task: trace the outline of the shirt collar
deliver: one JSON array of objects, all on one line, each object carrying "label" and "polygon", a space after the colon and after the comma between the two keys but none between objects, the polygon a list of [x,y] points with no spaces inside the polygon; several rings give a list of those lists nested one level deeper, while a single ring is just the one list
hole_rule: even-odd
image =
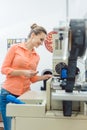
[{"label": "shirt collar", "polygon": [[[25,47],[25,43],[20,43],[17,45],[24,49],[30,51]],[[36,53],[35,48],[34,50],[33,48],[32,53]]]}]

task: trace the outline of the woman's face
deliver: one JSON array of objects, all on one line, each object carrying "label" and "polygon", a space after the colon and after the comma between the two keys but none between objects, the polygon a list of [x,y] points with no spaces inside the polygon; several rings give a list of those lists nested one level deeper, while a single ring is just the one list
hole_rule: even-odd
[{"label": "woman's face", "polygon": [[36,35],[33,33],[32,32],[31,39],[32,37],[32,42],[33,46],[37,48],[38,47],[41,45],[43,45],[43,43],[46,37],[46,34],[42,32],[43,33],[41,33],[37,35]]}]

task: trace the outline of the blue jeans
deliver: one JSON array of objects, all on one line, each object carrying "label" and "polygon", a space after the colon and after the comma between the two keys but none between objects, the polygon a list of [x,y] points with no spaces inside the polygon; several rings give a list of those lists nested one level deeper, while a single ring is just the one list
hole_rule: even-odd
[{"label": "blue jeans", "polygon": [[6,114],[6,105],[10,102],[7,102],[6,97],[9,93],[9,92],[2,88],[1,91],[1,110],[2,118],[4,126],[4,130],[11,130],[11,117],[7,117]]},{"label": "blue jeans", "polygon": [[9,92],[2,88],[1,91],[1,112],[4,126],[4,130],[11,130],[11,117],[7,117],[6,114],[6,106],[9,102],[6,100],[6,96],[10,93]]}]

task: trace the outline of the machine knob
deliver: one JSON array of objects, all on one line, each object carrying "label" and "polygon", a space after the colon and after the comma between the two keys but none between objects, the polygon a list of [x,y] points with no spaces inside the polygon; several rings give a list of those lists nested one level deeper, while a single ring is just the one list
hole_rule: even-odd
[{"label": "machine knob", "polygon": [[67,65],[63,62],[61,62],[55,66],[55,70],[57,74],[61,74],[61,70],[64,68],[67,68]]}]

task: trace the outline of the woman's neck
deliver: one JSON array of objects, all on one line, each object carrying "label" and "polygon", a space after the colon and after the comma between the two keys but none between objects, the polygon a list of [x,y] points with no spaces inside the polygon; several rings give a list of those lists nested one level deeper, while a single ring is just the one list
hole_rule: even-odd
[{"label": "woman's neck", "polygon": [[25,44],[26,48],[31,51],[33,50],[33,47],[30,41],[27,41]]}]

